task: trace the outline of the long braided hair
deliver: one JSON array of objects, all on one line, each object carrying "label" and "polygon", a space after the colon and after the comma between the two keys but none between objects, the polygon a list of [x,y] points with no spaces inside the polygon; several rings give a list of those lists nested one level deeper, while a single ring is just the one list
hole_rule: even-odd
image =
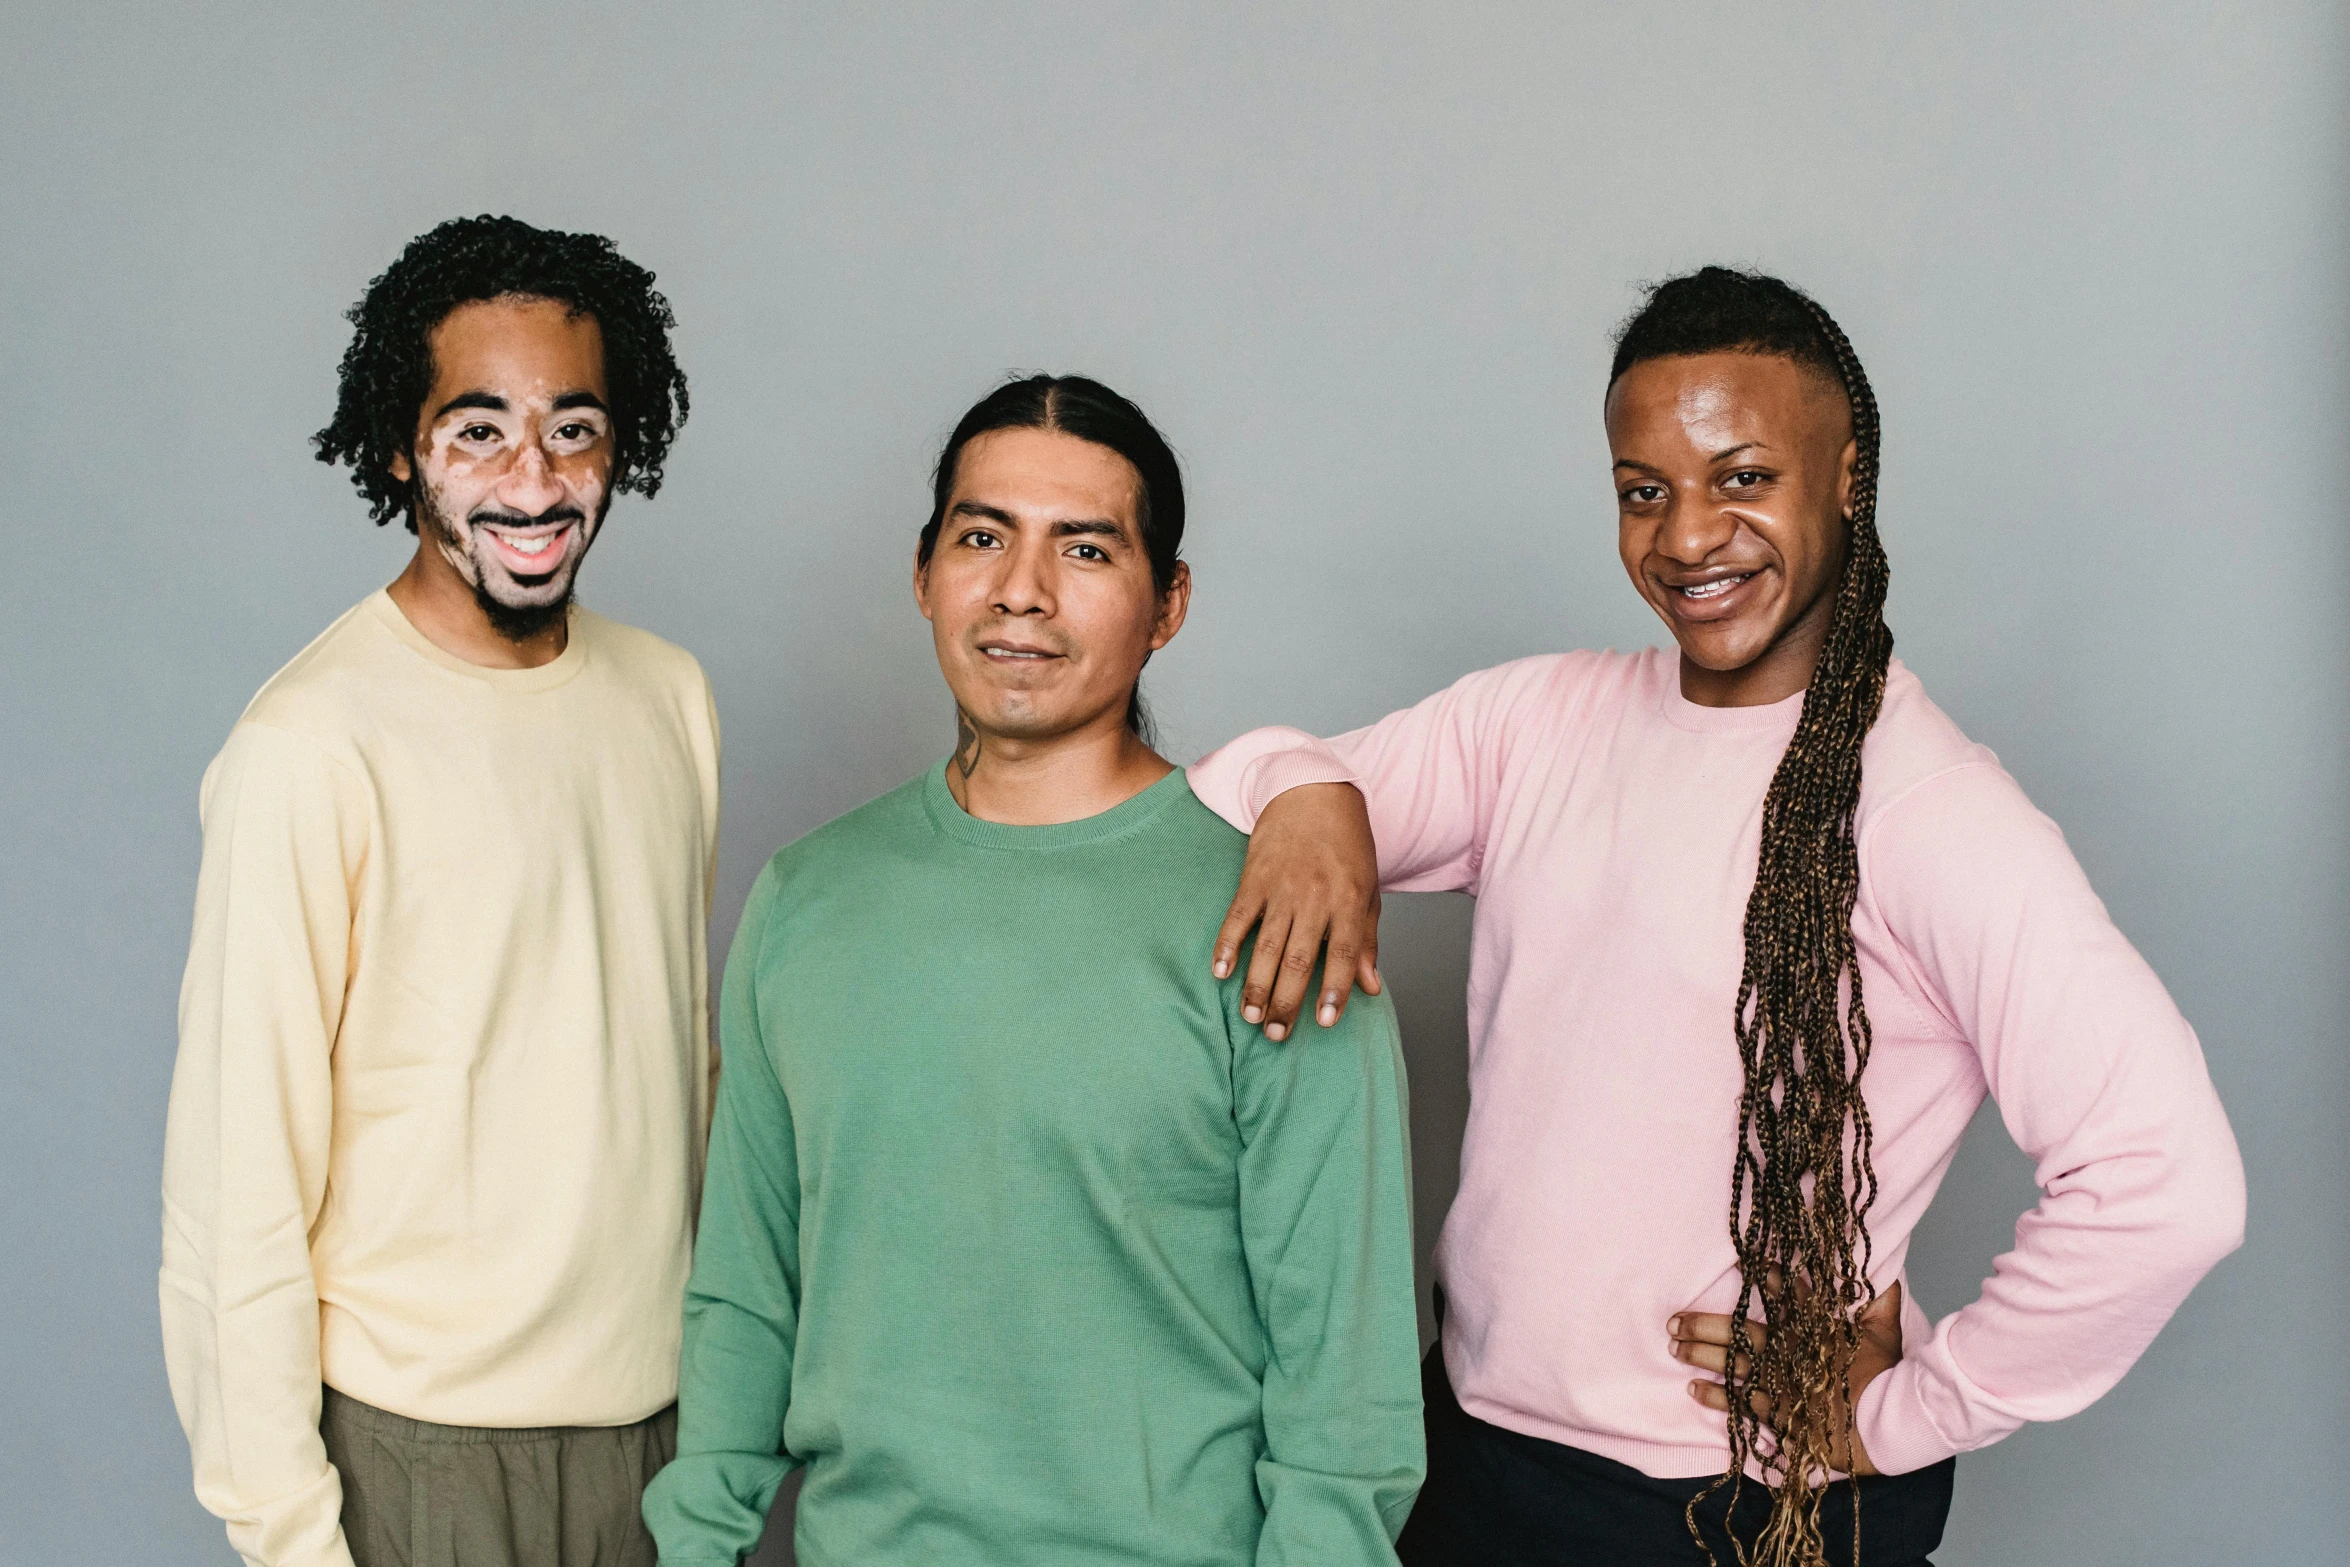
[{"label": "long braided hair", "polygon": [[1710,267],[1658,285],[1620,334],[1610,382],[1636,362],[1673,355],[1731,351],[1782,355],[1835,378],[1849,401],[1855,456],[1843,575],[1797,726],[1765,795],[1757,873],[1744,918],[1745,958],[1732,1025],[1744,1072],[1728,1217],[1741,1278],[1734,1323],[1759,1306],[1767,1331],[1762,1349],[1727,1369],[1729,1463],[1725,1474],[1690,1504],[1688,1523],[1699,1544],[1698,1505],[1727,1485],[1732,1523],[1749,1461],[1773,1491],[1769,1516],[1751,1546],[1729,1532],[1740,1563],[1758,1567],[1824,1567],[1819,1518],[1832,1450],[1852,1418],[1845,1389],[1858,1338],[1857,1315],[1872,1297],[1867,1213],[1876,1194],[1870,1117],[1860,1086],[1872,1045],[1851,925],[1859,878],[1855,831],[1864,742],[1881,706],[1893,638],[1882,617],[1890,571],[1875,525],[1880,423],[1872,389],[1848,338],[1820,304],[1775,277]]}]

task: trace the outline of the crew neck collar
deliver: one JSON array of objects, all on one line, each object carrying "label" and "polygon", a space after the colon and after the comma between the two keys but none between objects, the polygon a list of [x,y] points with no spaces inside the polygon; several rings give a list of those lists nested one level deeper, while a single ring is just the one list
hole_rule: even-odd
[{"label": "crew neck collar", "polygon": [[1017,825],[992,822],[972,816],[955,799],[945,780],[946,761],[926,771],[921,789],[925,810],[940,832],[980,848],[1016,851],[1049,851],[1098,843],[1133,833],[1147,824],[1189,791],[1184,770],[1178,766],[1158,781],[1106,811],[1074,821],[1042,825]]},{"label": "crew neck collar", "polygon": [[1680,656],[1677,647],[1653,650],[1659,690],[1659,711],[1674,726],[1694,733],[1750,732],[1776,731],[1791,735],[1800,720],[1805,696],[1803,689],[1772,703],[1724,707],[1708,706],[1691,702],[1681,693]]},{"label": "crew neck collar", "polygon": [[362,606],[403,645],[440,668],[507,692],[528,693],[550,690],[568,683],[585,667],[589,656],[582,615],[576,603],[567,610],[567,636],[564,651],[550,663],[526,669],[505,669],[477,665],[443,649],[422,633],[409,619],[385,589],[377,589]]}]

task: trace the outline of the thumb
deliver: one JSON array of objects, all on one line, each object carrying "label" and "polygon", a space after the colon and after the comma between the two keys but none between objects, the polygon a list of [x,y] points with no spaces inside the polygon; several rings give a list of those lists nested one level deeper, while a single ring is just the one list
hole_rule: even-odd
[{"label": "thumb", "polygon": [[1876,1297],[1862,1310],[1858,1324],[1863,1332],[1886,1339],[1898,1346],[1901,1336],[1902,1287],[1897,1281]]}]

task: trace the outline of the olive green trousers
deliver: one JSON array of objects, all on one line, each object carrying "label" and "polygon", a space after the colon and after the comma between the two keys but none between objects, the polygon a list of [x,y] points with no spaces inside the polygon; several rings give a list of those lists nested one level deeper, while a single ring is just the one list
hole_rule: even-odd
[{"label": "olive green trousers", "polygon": [[473,1428],[430,1424],[384,1411],[326,1388],[321,1428],[329,1458],[342,1476],[342,1528],[358,1567],[655,1567],[656,1548],[638,1513],[643,1487],[675,1455],[676,1407],[620,1427]]}]

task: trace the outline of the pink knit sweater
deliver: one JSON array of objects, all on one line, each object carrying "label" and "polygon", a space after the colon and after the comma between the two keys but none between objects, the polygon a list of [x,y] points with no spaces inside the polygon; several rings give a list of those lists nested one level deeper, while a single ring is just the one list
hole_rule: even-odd
[{"label": "pink knit sweater", "polygon": [[[1244,831],[1281,789],[1349,779],[1366,793],[1386,889],[1468,891],[1478,899],[1468,997],[1471,1097],[1458,1194],[1438,1242],[1447,1365],[1465,1409],[1490,1423],[1606,1455],[1661,1478],[1718,1474],[1727,1457],[1723,1418],[1687,1396],[1693,1373],[1667,1349],[1671,1313],[1731,1310],[1738,1285],[1727,1217],[1740,1071],[1731,1025],[1764,795],[1803,701],[1715,710],[1682,699],[1674,650],[1535,657],[1474,674],[1410,709],[1327,742],[1284,728],[1243,735],[1190,770],[1197,796]],[[1867,1219],[1879,1291],[1901,1278],[1909,1240],[1986,1090],[2036,1167],[2042,1195],[1976,1300],[1935,1323],[1904,1286],[1904,1360],[1870,1386],[1857,1411],[1861,1439],[1881,1470],[1902,1473],[2084,1408],[2117,1382],[2202,1275],[2243,1237],[2243,1167],[2192,1030],[2092,891],[2060,835],[1986,749],[1968,741],[1897,662],[1864,755],[1855,936],[1876,1049],[1864,1079],[1881,1193]]]}]

